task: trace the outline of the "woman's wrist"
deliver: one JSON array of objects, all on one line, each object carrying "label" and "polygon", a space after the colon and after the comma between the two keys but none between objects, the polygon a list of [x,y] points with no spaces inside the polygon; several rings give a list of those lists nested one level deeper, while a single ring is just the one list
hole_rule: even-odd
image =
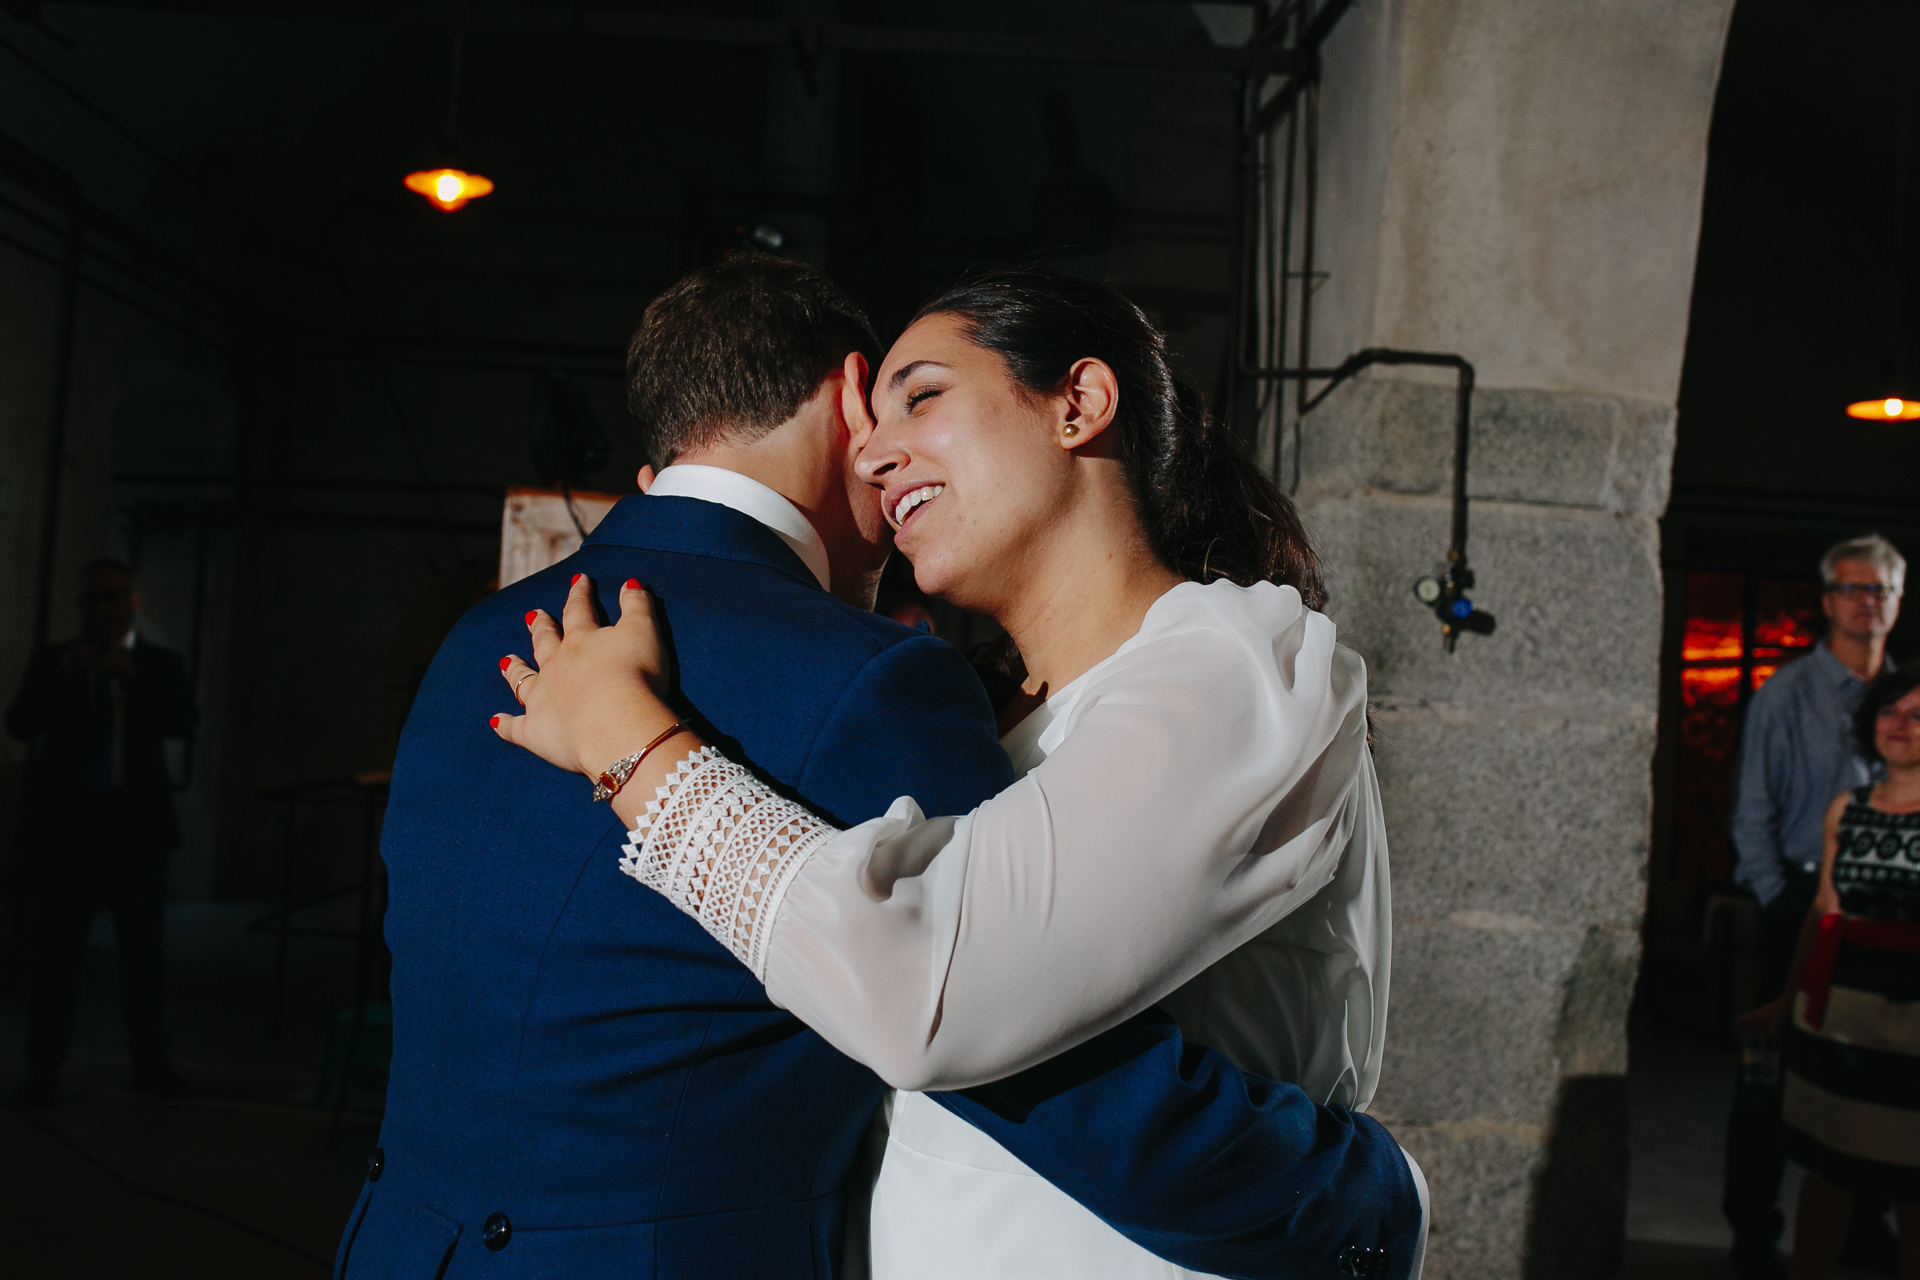
[{"label": "woman's wrist", "polygon": [[[610,724],[591,733],[583,744],[579,771],[589,778],[598,778],[631,755],[640,751],[667,729],[678,722],[678,717],[669,709],[662,708],[620,718],[619,724]],[[668,745],[663,742],[655,749],[664,750]]]},{"label": "woman's wrist", "polygon": [[609,805],[628,828],[633,830],[650,801],[656,798],[682,762],[708,744],[697,731],[681,722],[676,722],[667,729],[630,771],[622,784],[608,798]]}]

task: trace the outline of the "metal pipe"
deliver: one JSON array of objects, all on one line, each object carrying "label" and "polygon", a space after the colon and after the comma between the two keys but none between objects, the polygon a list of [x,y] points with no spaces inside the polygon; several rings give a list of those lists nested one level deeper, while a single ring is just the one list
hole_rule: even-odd
[{"label": "metal pipe", "polygon": [[1239,426],[1238,368],[1245,362],[1249,306],[1249,263],[1247,243],[1253,210],[1251,205],[1258,185],[1249,181],[1246,118],[1249,80],[1244,76],[1237,78],[1233,95],[1232,140],[1232,171],[1230,177],[1230,204],[1232,221],[1228,246],[1228,313],[1230,322],[1218,393],[1219,417],[1235,429]]},{"label": "metal pipe", "polygon": [[[498,500],[504,497],[507,486],[503,484],[454,482],[396,481],[321,477],[285,477],[253,480],[250,487],[266,489],[360,493],[428,494],[480,497]],[[115,483],[186,488],[232,488],[241,483],[232,475],[192,473],[136,472],[115,472],[112,478]]]},{"label": "metal pipe", "polygon": [[1290,51],[1163,44],[1125,44],[1102,38],[1067,38],[838,23],[821,24],[808,31],[788,22],[587,10],[574,6],[454,6],[441,3],[323,3],[313,0],[273,3],[208,0],[162,0],[145,8],[197,13],[244,12],[247,16],[435,29],[457,28],[552,35],[788,49],[797,36],[812,50],[1153,69],[1284,74],[1291,68]]},{"label": "metal pipe", "polygon": [[[1304,155],[1302,261],[1300,277],[1300,310],[1299,363],[1304,368],[1310,364],[1314,250],[1317,219],[1317,170],[1318,84],[1309,82],[1304,95],[1303,148]],[[1309,410],[1306,384],[1302,382],[1296,395],[1296,414],[1303,417]]]},{"label": "metal pipe", "polygon": [[[1286,168],[1275,287],[1277,294],[1273,338],[1266,358],[1277,364],[1284,362],[1287,345],[1288,307],[1290,283],[1295,161],[1299,136],[1298,114],[1290,114],[1287,141]],[[1274,399],[1275,422],[1272,469],[1275,483],[1279,484],[1282,446],[1281,440],[1286,416],[1284,388],[1280,388]],[[1297,446],[1293,492],[1297,492],[1300,478],[1300,462]],[[1295,415],[1296,438],[1299,430],[1299,416]]]},{"label": "metal pipe", "polygon": [[1467,468],[1469,451],[1472,391],[1475,383],[1474,365],[1458,354],[1410,351],[1387,348],[1371,348],[1357,352],[1332,371],[1307,369],[1268,371],[1265,376],[1298,379],[1304,388],[1308,380],[1328,379],[1328,384],[1305,401],[1304,413],[1321,404],[1333,390],[1365,368],[1377,364],[1455,368],[1457,380],[1453,468],[1451,488],[1452,510],[1449,562],[1464,562],[1468,520]]},{"label": "metal pipe", "polygon": [[[171,317],[106,284],[83,270],[80,275],[80,283],[142,315],[185,336],[217,349],[224,350],[223,340],[203,335],[175,317]],[[0,231],[0,244],[6,244],[30,257],[61,270],[65,270],[65,256],[47,252],[5,231]]]},{"label": "metal pipe", "polygon": [[1471,401],[1475,379],[1475,369],[1463,358],[1457,366],[1456,413],[1452,486],[1452,510],[1450,560],[1464,560],[1467,535],[1468,507],[1467,481],[1471,418]]}]

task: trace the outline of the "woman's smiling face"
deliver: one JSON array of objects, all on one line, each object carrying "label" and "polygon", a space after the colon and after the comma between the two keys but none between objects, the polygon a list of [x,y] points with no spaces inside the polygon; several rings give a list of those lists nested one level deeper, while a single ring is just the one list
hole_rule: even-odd
[{"label": "woman's smiling face", "polygon": [[919,587],[964,608],[991,614],[1023,576],[1022,565],[1072,490],[1072,455],[1055,440],[1053,429],[1060,407],[1028,393],[1015,382],[1001,356],[968,340],[963,320],[947,313],[918,320],[893,346],[875,378],[872,402],[877,425],[857,464],[861,478],[881,489],[884,515],[896,531],[895,545],[912,562]]}]

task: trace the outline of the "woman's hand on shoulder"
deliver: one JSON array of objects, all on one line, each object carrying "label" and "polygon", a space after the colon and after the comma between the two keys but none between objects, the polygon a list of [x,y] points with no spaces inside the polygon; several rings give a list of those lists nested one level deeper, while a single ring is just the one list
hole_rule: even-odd
[{"label": "woman's hand on shoulder", "polygon": [[495,715],[491,722],[498,735],[563,769],[595,777],[678,719],[664,697],[668,684],[666,654],[653,613],[653,599],[636,580],[629,579],[619,594],[620,616],[612,627],[600,624],[595,612],[592,580],[576,574],[560,620],[539,609],[527,614],[533,662],[512,654],[501,659],[501,674],[524,708],[523,715]]}]

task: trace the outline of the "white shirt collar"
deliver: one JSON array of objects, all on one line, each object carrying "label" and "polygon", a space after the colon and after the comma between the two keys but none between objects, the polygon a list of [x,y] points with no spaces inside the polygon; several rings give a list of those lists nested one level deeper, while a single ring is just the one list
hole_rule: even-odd
[{"label": "white shirt collar", "polygon": [[743,474],[726,469],[698,464],[675,464],[658,471],[648,496],[679,496],[707,501],[736,510],[767,527],[794,551],[818,581],[823,590],[830,590],[830,564],[823,540],[799,508],[775,490]]}]

